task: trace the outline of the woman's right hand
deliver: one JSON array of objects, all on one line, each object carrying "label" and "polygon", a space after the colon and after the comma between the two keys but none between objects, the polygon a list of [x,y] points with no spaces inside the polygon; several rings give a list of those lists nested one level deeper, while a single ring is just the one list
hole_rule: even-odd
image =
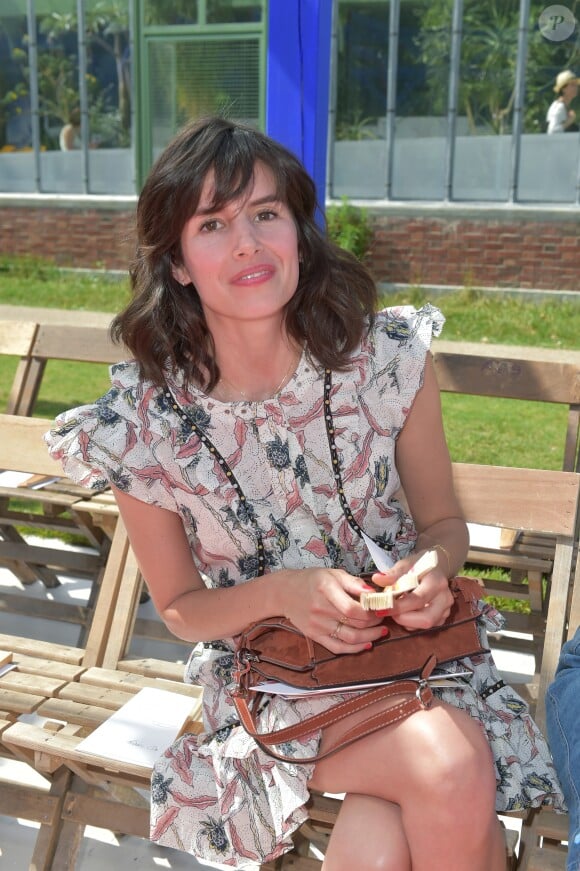
[{"label": "woman's right hand", "polygon": [[330,569],[317,568],[300,570],[291,573],[291,577],[283,580],[283,614],[308,637],[335,653],[354,653],[370,648],[374,642],[386,634],[386,628],[382,624],[383,615],[379,612],[366,611],[359,602],[361,592],[369,589],[364,580],[341,569]]}]

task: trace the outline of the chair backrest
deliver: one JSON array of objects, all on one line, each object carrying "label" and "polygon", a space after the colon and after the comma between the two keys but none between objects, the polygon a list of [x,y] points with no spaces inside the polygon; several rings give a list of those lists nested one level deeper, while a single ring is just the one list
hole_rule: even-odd
[{"label": "chair backrest", "polygon": [[538,401],[566,405],[568,410],[563,469],[567,471],[580,471],[580,352],[575,351],[457,342],[446,342],[439,340],[433,344],[433,357],[438,381],[441,391],[491,397]]},{"label": "chair backrest", "polygon": [[111,364],[130,357],[129,352],[124,348],[115,344],[110,337],[108,327],[70,324],[44,323],[39,325],[30,352],[30,362],[20,400],[16,413],[26,415],[32,415],[47,364],[51,360],[91,363],[100,363]]},{"label": "chair backrest", "polygon": [[62,470],[59,464],[51,458],[42,437],[51,427],[52,421],[40,418],[29,418],[16,415],[0,414],[0,469],[22,472],[28,472],[35,475],[62,476]]},{"label": "chair backrest", "polygon": [[12,382],[5,411],[9,414],[18,413],[18,409],[22,401],[22,394],[25,388],[32,349],[38,329],[38,324],[31,321],[0,320],[0,356],[19,357]]},{"label": "chair backrest", "polygon": [[580,527],[580,474],[572,472],[500,467],[473,464],[453,463],[455,489],[466,519],[470,522],[549,535],[556,539],[543,644],[543,650],[536,716],[543,723],[545,691],[554,674],[562,644],[566,638],[570,620],[570,602],[574,603],[580,619],[580,590],[574,580],[574,567]]}]

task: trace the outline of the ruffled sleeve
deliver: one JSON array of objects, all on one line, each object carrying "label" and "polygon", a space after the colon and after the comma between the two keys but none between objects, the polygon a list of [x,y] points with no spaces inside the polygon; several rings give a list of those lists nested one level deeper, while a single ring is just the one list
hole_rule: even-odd
[{"label": "ruffled sleeve", "polygon": [[361,400],[376,409],[382,409],[395,433],[402,428],[419,389],[423,382],[426,358],[434,338],[440,334],[445,320],[441,312],[431,305],[427,304],[419,309],[409,306],[388,307],[379,312],[363,346],[366,358],[365,364],[362,368],[365,384],[360,393]]},{"label": "ruffled sleeve", "polygon": [[126,362],[111,367],[111,389],[93,404],[81,406],[64,412],[56,418],[54,426],[44,437],[52,457],[61,463],[66,475],[80,485],[92,489],[100,489],[110,483],[140,500],[175,511],[175,502],[172,491],[170,456],[174,438],[168,427],[162,392],[153,385],[141,379],[136,362]]}]

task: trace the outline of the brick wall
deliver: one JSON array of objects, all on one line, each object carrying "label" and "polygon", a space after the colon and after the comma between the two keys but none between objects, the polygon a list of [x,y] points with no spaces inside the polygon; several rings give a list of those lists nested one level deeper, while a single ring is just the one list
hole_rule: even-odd
[{"label": "brick wall", "polygon": [[[377,280],[392,283],[483,286],[567,290],[580,290],[580,221],[575,213],[559,218],[543,219],[538,209],[533,217],[507,219],[490,216],[433,217],[408,208],[406,214],[397,215],[376,210],[372,216],[376,230],[369,263]],[[52,259],[60,265],[75,267],[125,269],[131,257],[133,244],[133,204],[113,208],[69,206],[65,207],[10,205],[3,203],[0,208],[0,253],[31,254]]]},{"label": "brick wall", "polygon": [[369,262],[377,280],[395,283],[447,285],[462,285],[567,290],[580,290],[580,223],[578,214],[573,220],[529,220],[509,221],[487,218],[477,219],[451,219],[403,216],[395,217],[383,214],[374,216],[376,231]]},{"label": "brick wall", "polygon": [[126,269],[134,248],[133,233],[134,211],[132,207],[122,209],[9,206],[2,204],[0,208],[0,253],[36,256],[49,259],[62,266],[89,268]]}]

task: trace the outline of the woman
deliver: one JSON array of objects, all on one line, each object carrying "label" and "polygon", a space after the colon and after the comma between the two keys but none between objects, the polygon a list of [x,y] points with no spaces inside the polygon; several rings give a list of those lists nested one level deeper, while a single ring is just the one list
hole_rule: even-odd
[{"label": "woman", "polygon": [[[452,604],[448,581],[465,560],[469,537],[455,496],[429,345],[444,320],[436,309],[403,307],[376,313],[376,286],[363,265],[328,241],[315,225],[315,186],[293,154],[260,133],[218,117],[187,127],[167,148],[150,173],[137,206],[138,251],[132,274],[134,298],[112,327],[137,359],[112,368],[112,389],[95,404],[63,414],[47,440],[69,474],[88,487],[110,482],[154,603],[173,634],[197,643],[186,669],[186,680],[204,685],[205,734],[180,738],[156,764],[152,782],[152,839],[234,867],[271,860],[291,847],[291,835],[305,818],[309,788],[346,795],[324,863],[325,871],[360,868],[496,871],[504,868],[504,845],[494,806],[503,810],[560,800],[547,749],[520,699],[501,683],[487,656],[449,666],[449,672],[473,668],[474,678],[439,692],[439,703],[316,764],[277,764],[239,726],[231,697],[233,639],[253,620],[281,614],[334,653],[366,650],[383,635],[382,614],[364,611],[358,600],[364,585],[359,576],[370,564],[362,530],[392,554],[392,572],[377,577],[386,586],[407,571],[425,549],[436,548],[441,561],[413,592],[398,599],[392,614],[403,625],[412,629],[442,624]],[[287,700],[277,696],[261,712],[261,731],[290,724],[334,703],[337,696]],[[282,748],[299,761],[335,738],[336,727]],[[402,485],[413,521],[394,497]]]},{"label": "woman", "polygon": [[549,107],[546,118],[548,134],[578,131],[575,111],[570,107],[570,103],[574,100],[578,93],[578,85],[580,80],[571,70],[564,70],[558,74],[554,88],[556,98]]}]

